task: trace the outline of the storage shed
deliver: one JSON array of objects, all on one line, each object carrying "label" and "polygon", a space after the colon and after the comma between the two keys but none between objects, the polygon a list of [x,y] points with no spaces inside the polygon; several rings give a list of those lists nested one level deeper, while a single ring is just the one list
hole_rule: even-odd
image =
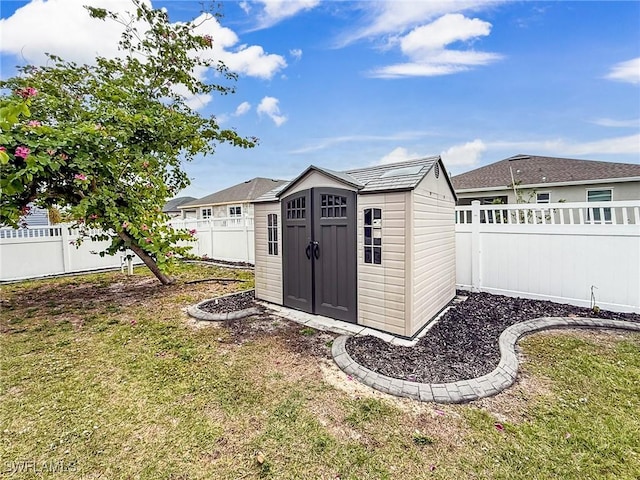
[{"label": "storage shed", "polygon": [[358,324],[405,337],[412,337],[455,297],[455,193],[440,156],[338,172],[311,165],[292,181],[254,200],[255,252],[255,292],[258,299],[304,311]]}]

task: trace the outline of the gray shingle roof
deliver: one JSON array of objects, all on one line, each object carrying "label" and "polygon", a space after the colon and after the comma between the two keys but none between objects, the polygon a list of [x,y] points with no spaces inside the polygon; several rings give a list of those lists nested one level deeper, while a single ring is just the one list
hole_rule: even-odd
[{"label": "gray shingle roof", "polygon": [[246,202],[254,200],[266,193],[277,187],[287,183],[286,181],[258,177],[214,193],[210,195],[180,205],[180,208],[184,208],[210,205]]},{"label": "gray shingle roof", "polygon": [[425,158],[356,169],[340,172],[313,166],[308,167],[304,172],[291,182],[264,194],[254,201],[259,202],[277,201],[279,196],[285,193],[289,185],[293,184],[312,170],[318,171],[353,186],[358,189],[359,193],[367,193],[410,190],[416,187],[441,157],[434,156]]},{"label": "gray shingle roof", "polygon": [[502,187],[507,187],[512,184],[511,171],[513,172],[514,180],[522,186],[543,184],[548,183],[580,182],[593,180],[635,177],[640,177],[640,165],[599,161],[525,155],[520,154],[456,176],[451,179],[456,190],[467,190]]},{"label": "gray shingle roof", "polygon": [[196,200],[196,197],[185,196],[183,197],[178,197],[170,200],[166,202],[163,208],[163,213],[175,212],[179,212],[178,206],[179,206],[191,201]]}]

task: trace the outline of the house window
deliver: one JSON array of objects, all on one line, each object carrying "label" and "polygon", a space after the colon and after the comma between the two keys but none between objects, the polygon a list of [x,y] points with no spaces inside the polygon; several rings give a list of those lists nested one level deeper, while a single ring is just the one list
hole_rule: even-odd
[{"label": "house window", "polygon": [[213,210],[211,207],[201,208],[201,218],[205,220],[208,219],[212,218],[213,214]]},{"label": "house window", "polygon": [[232,217],[240,217],[242,214],[242,207],[240,206],[230,206],[229,209],[229,216]]},{"label": "house window", "polygon": [[278,255],[278,225],[277,214],[268,214],[267,219],[268,245],[268,255]]},{"label": "house window", "polygon": [[382,227],[381,216],[381,209],[377,208],[364,209],[364,263],[373,264],[381,264]]},{"label": "house window", "polygon": [[[598,190],[587,190],[587,202],[607,202],[612,201],[612,189],[600,189]],[[611,208],[593,208],[593,222],[598,223],[607,222],[611,222]],[[587,220],[591,221],[591,209],[587,209]],[[602,217],[602,212],[604,215],[604,220]]]},{"label": "house window", "polygon": [[551,193],[548,192],[544,193],[536,193],[536,203],[540,204],[543,203],[550,203],[550,194]]}]

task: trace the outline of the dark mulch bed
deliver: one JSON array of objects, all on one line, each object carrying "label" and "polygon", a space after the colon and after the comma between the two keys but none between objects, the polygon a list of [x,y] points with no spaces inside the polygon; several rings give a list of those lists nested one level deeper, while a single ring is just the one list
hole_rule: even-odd
[{"label": "dark mulch bed", "polygon": [[255,291],[252,290],[241,293],[227,296],[216,299],[214,299],[199,306],[201,310],[212,313],[228,313],[246,309],[256,307],[254,292]]},{"label": "dark mulch bed", "polygon": [[597,315],[590,309],[544,301],[531,300],[481,293],[466,293],[468,299],[449,310],[414,347],[395,346],[375,337],[350,337],[346,344],[347,351],[358,363],[374,371],[392,377],[408,380],[429,383],[449,382],[478,377],[488,373],[497,367],[500,359],[498,340],[501,333],[509,326],[522,321],[548,316],[556,317],[563,316],[595,317],[640,322],[640,315],[635,314],[600,311]]}]

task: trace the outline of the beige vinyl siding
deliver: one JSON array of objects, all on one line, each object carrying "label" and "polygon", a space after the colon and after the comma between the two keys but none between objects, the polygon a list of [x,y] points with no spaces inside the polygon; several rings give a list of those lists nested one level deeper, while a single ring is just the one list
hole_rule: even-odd
[{"label": "beige vinyl siding", "polygon": [[[357,232],[358,258],[358,324],[401,335],[406,335],[405,316],[407,298],[405,294],[406,288],[405,267],[406,253],[405,216],[410,193],[396,192],[358,196]],[[382,265],[365,264],[363,248],[364,242],[364,212],[365,208],[380,208],[382,212]]]},{"label": "beige vinyl siding", "polygon": [[[258,203],[254,204],[254,224],[255,246],[255,292],[256,298],[274,303],[279,305],[283,305],[282,282],[282,222],[280,206],[279,202],[271,202],[267,203]],[[268,246],[267,218],[268,214],[278,214],[278,255],[268,255]]]},{"label": "beige vinyl siding", "polygon": [[295,183],[293,187],[285,192],[283,196],[288,196],[294,193],[316,187],[326,187],[353,190],[355,189],[344,183],[327,176],[317,171],[311,171],[306,175]]},{"label": "beige vinyl siding", "polygon": [[411,281],[411,294],[410,330],[407,335],[412,336],[428,321],[444,308],[455,295],[455,227],[454,223],[455,201],[443,173],[436,180],[433,169],[414,190],[412,196],[412,260],[409,265]]}]

